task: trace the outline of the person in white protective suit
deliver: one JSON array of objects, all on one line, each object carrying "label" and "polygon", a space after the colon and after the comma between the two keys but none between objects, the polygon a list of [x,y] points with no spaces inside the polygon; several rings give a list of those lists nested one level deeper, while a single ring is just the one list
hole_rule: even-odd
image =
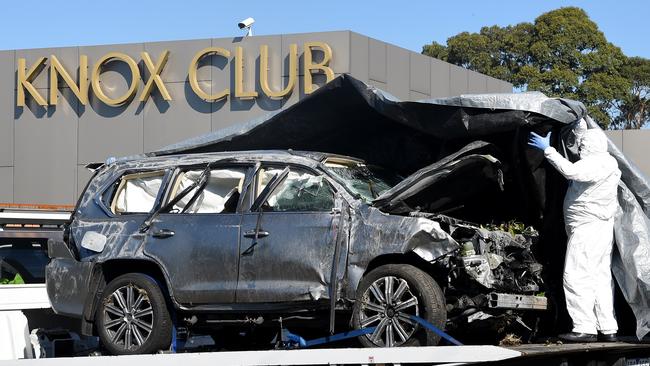
[{"label": "person in white protective suit", "polygon": [[560,339],[573,342],[617,341],[616,335],[618,327],[614,312],[613,299],[614,287],[611,270],[611,259],[613,247],[614,217],[618,207],[617,196],[617,189],[621,174],[616,161],[607,151],[607,138],[600,129],[590,129],[578,134],[579,160],[573,163],[561,156],[550,144],[550,132],[545,138],[531,131],[529,145],[542,149],[547,160],[570,182],[564,201],[564,217],[568,238],[563,281],[567,310],[573,321],[573,332],[559,335]]}]

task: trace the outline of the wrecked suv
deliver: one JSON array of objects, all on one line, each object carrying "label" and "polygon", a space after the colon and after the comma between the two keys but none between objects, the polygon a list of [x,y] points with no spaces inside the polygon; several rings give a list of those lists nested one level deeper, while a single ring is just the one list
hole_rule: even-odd
[{"label": "wrecked suv", "polygon": [[[540,295],[541,269],[529,250],[537,235],[533,232],[518,235],[487,229],[446,215],[434,206],[451,198],[434,192],[450,178],[467,171],[498,186],[503,183],[500,162],[492,156],[475,152],[479,145],[468,147],[403,180],[357,159],[324,153],[269,151],[194,154],[128,159],[94,167],[95,172],[78,203],[62,242],[50,241],[48,250],[51,260],[46,269],[47,288],[52,306],[57,313],[80,318],[82,333],[98,335],[105,348],[113,354],[149,353],[170,347],[172,332],[182,328],[203,329],[216,336],[246,328],[275,329],[322,321],[322,329],[375,328],[373,332],[358,338],[364,346],[436,345],[440,338],[417,323],[413,317],[420,317],[442,329],[450,321],[465,322],[479,311],[485,316],[521,310],[545,310],[547,299]],[[428,195],[431,207],[409,208],[409,198]]]}]

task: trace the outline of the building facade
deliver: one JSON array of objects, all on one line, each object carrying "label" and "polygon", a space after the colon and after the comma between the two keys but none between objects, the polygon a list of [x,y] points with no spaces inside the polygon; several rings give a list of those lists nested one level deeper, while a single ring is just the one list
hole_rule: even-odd
[{"label": "building facade", "polygon": [[70,205],[74,202],[91,174],[83,167],[88,163],[105,161],[109,157],[144,153],[184,139],[219,129],[288,107],[332,78],[344,73],[385,90],[405,101],[473,93],[512,92],[512,84],[349,31],[330,32],[110,45],[0,51],[0,204],[41,204]]}]

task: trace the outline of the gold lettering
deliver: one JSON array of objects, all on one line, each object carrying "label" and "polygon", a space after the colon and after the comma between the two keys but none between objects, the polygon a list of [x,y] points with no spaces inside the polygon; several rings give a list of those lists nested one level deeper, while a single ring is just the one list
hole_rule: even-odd
[{"label": "gold lettering", "polygon": [[88,64],[86,55],[80,55],[79,66],[79,84],[77,85],[55,55],[51,55],[50,62],[50,83],[49,100],[51,105],[57,105],[58,99],[58,76],[62,77],[64,82],[68,85],[71,90],[76,96],[82,105],[86,105],[88,101],[88,84],[87,80]]},{"label": "gold lettering", "polygon": [[226,97],[230,92],[229,87],[215,94],[208,94],[201,88],[198,82],[197,75],[198,64],[201,58],[209,54],[216,54],[227,58],[231,56],[229,51],[219,47],[208,47],[197,53],[192,60],[189,67],[189,74],[188,76],[192,90],[201,98],[207,101],[215,101]]},{"label": "gold lettering", "polygon": [[159,62],[155,65],[147,52],[142,52],[141,54],[145,65],[150,74],[149,78],[139,99],[140,102],[145,102],[153,90],[154,83],[156,85],[164,100],[169,101],[172,99],[166,88],[160,75],[167,62],[169,55],[169,50],[164,50],[159,57]]},{"label": "gold lettering", "polygon": [[245,99],[251,99],[257,97],[258,93],[255,91],[245,91],[243,77],[244,67],[243,52],[243,48],[237,45],[235,56],[235,97]]},{"label": "gold lettering", "polygon": [[[93,91],[98,98],[107,105],[116,106],[122,105],[132,99],[136,94],[140,77],[139,69],[135,61],[129,56],[125,54],[116,52],[111,52],[102,57],[100,60],[95,63],[91,77],[91,83]],[[101,87],[100,78],[102,65],[110,61],[119,61],[126,63],[129,67],[132,75],[130,85],[126,93],[116,98],[109,98],[104,92]]]},{"label": "gold lettering", "polygon": [[[304,90],[305,94],[310,94],[314,91],[312,77],[312,70],[319,70],[325,73],[327,82],[331,81],[334,77],[334,72],[328,65],[332,57],[332,51],[329,45],[323,42],[306,42],[304,45]],[[324,54],[323,60],[319,63],[314,64],[313,61],[312,48],[320,48]]]},{"label": "gold lettering", "polygon": [[18,58],[17,83],[17,106],[21,107],[25,107],[25,89],[38,104],[42,106],[46,106],[47,102],[44,97],[40,95],[32,83],[36,76],[38,75],[45,65],[46,57],[41,57],[27,72],[26,67],[26,62],[25,58]]},{"label": "gold lettering", "polygon": [[296,44],[290,44],[289,49],[289,73],[287,85],[284,89],[277,91],[272,90],[269,85],[268,75],[269,71],[268,46],[263,44],[260,48],[260,85],[263,92],[270,98],[282,98],[291,93],[296,83],[297,75],[298,53]]}]

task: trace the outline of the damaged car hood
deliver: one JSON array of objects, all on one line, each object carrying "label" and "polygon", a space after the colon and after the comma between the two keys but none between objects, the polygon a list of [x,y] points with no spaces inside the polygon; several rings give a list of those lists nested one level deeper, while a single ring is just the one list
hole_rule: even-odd
[{"label": "damaged car hood", "polygon": [[392,188],[386,191],[371,203],[386,213],[403,214],[422,209],[428,212],[434,212],[441,213],[454,210],[454,204],[469,199],[478,192],[485,190],[485,185],[491,185],[498,189],[503,189],[503,174],[500,161],[491,155],[481,153],[491,149],[492,145],[482,141],[476,141],[466,146],[457,152],[442,159],[435,163],[421,169],[409,176]]}]

